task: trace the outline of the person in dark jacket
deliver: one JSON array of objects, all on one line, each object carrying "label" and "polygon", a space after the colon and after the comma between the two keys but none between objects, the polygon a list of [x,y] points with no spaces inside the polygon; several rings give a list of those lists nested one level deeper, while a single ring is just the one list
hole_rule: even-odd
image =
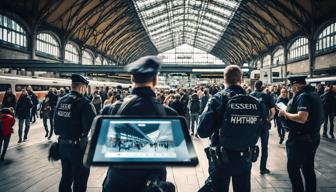
[{"label": "person in dark jacket", "polygon": [[96,110],[96,113],[99,114],[102,108],[103,101],[102,100],[101,96],[98,91],[95,91],[93,96],[92,103],[94,106]]},{"label": "person in dark jacket", "polygon": [[[278,134],[280,139],[279,144],[282,144],[284,140],[285,136],[285,129],[283,125],[283,118],[278,116],[278,112],[279,110],[277,108],[276,112],[275,119],[277,126]],[[288,97],[288,92],[286,88],[282,88],[280,92],[280,95],[277,100],[276,103],[281,103],[281,102],[286,105],[287,105],[289,100]]]},{"label": "person in dark jacket", "polygon": [[273,120],[275,113],[275,102],[272,96],[269,94],[263,92],[265,88],[262,81],[259,80],[255,82],[255,91],[251,93],[251,95],[261,100],[264,105],[265,105],[267,112],[268,115],[267,122],[262,128],[260,140],[261,142],[261,148],[260,169],[260,174],[268,174],[271,172],[270,171],[267,167],[268,151],[269,131],[271,127],[271,121]]},{"label": "person in dark jacket", "polygon": [[45,131],[46,132],[45,137],[48,137],[49,133],[48,124],[48,120],[49,118],[50,126],[51,128],[52,126],[52,118],[50,118],[54,115],[51,115],[51,112],[50,99],[47,95],[43,101],[42,101],[41,105],[40,114],[40,118],[44,119],[43,120],[43,124]]},{"label": "person in dark jacket", "polygon": [[23,124],[25,124],[24,134],[23,141],[26,141],[28,134],[30,126],[30,122],[31,108],[33,107],[33,103],[26,90],[24,89],[23,89],[20,97],[18,100],[15,112],[19,120],[19,139],[18,143],[20,143],[22,142]]},{"label": "person in dark jacket", "polygon": [[35,123],[36,121],[36,115],[37,111],[38,99],[36,95],[33,91],[32,87],[30,86],[27,87],[27,92],[33,103],[33,106],[31,110],[30,122]]},{"label": "person in dark jacket", "polygon": [[[158,58],[153,56],[146,56],[126,66],[127,71],[131,73],[131,78],[134,86],[130,97],[133,97],[134,101],[127,108],[127,110],[123,110],[120,115],[127,115],[132,116],[136,115],[149,116],[177,115],[177,113],[172,109],[157,102],[155,98],[155,88],[158,82],[158,73],[160,62]],[[103,184],[103,192],[108,192],[112,191],[119,192],[143,192],[149,179],[155,177],[162,181],[166,181],[166,169],[164,168],[122,168],[120,168],[110,166]],[[107,115],[116,114],[112,111],[119,111],[117,106],[121,107],[122,101],[118,101],[111,105],[104,107],[102,114]]]},{"label": "person in dark jacket", "polygon": [[59,144],[59,151],[62,168],[62,175],[59,186],[59,192],[68,192],[72,191],[85,192],[87,187],[87,182],[89,175],[90,169],[83,166],[83,158],[85,151],[87,136],[90,131],[91,125],[95,116],[96,116],[95,110],[92,104],[84,95],[88,87],[89,81],[84,77],[74,73],[71,77],[72,82],[71,85],[72,88],[71,93],[66,95],[59,100],[55,108],[54,116],[55,134],[59,136],[58,140]]},{"label": "person in dark jacket", "polygon": [[5,94],[2,102],[2,106],[0,107],[5,108],[11,108],[15,109],[16,108],[17,100],[16,96],[13,93],[11,89],[8,89]]},{"label": "person in dark jacket", "polygon": [[[195,135],[194,134],[195,127],[198,128],[199,116],[201,112],[201,103],[199,98],[197,94],[195,93],[191,95],[191,98],[189,102],[190,119],[190,123],[191,135]],[[194,136],[198,137],[197,134]]]},{"label": "person in dark jacket", "polygon": [[287,109],[281,109],[278,114],[286,119],[286,125],[289,131],[288,138],[286,142],[287,162],[287,170],[292,186],[292,191],[295,192],[304,192],[302,191],[311,192],[316,191],[316,178],[314,164],[315,155],[320,142],[320,128],[323,122],[324,117],[323,113],[323,105],[318,94],[312,86],[306,84],[306,76],[295,76],[289,76],[288,79],[290,82],[294,96],[288,103]]},{"label": "person in dark jacket", "polygon": [[334,118],[336,110],[336,84],[330,86],[329,91],[328,91],[321,96],[323,102],[324,108],[324,113],[325,117],[324,120],[323,132],[323,136],[328,138],[327,131],[328,133],[328,119],[330,124],[329,134],[331,138],[335,138],[334,133],[333,135],[334,129]]},{"label": "person in dark jacket", "polygon": [[204,90],[204,94],[201,98],[201,112],[203,112],[210,98],[209,91],[210,90],[206,89]]},{"label": "person in dark jacket", "polygon": [[182,97],[178,94],[175,94],[174,96],[174,100],[171,102],[169,106],[175,110],[178,114],[180,116],[185,116],[185,110],[183,106],[183,105],[180,100],[181,98]]},{"label": "person in dark jacket", "polygon": [[48,93],[46,97],[50,98],[49,99],[50,113],[50,129],[48,139],[51,139],[52,136],[54,131],[53,132],[54,128],[54,122],[53,117],[55,109],[55,107],[57,103],[58,99],[58,95],[53,92],[55,92],[53,88],[50,88]]}]

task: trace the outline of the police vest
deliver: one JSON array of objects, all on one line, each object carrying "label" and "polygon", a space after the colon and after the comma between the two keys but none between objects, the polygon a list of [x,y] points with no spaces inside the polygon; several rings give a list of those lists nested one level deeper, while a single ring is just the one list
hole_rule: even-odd
[{"label": "police vest", "polygon": [[[60,99],[57,104],[55,108],[54,117],[54,128],[55,134],[71,139],[76,139],[78,138],[75,138],[81,136],[75,133],[80,131],[80,121],[79,119],[77,120],[73,118],[73,114],[71,114],[75,111],[73,110],[74,104],[84,99],[84,97],[80,95],[68,94]],[[80,111],[77,112],[80,113]]]},{"label": "police vest", "polygon": [[321,125],[324,121],[324,113],[322,101],[316,92],[303,92],[292,98],[288,103],[287,112],[295,114],[298,113],[298,102],[300,97],[307,97],[305,98],[309,100],[310,105],[312,108],[308,112],[309,114],[307,122],[303,124],[288,120],[285,121],[285,125],[289,130],[291,132],[295,134],[296,135],[315,134],[319,133],[321,126]]},{"label": "police vest", "polygon": [[263,122],[263,112],[262,107],[259,101],[255,98],[249,95],[245,94],[230,96],[227,94],[222,96],[228,99],[222,104],[224,108],[223,120],[222,125],[219,130],[219,141],[220,145],[229,150],[240,151],[246,150],[250,147],[254,146],[258,140]]}]

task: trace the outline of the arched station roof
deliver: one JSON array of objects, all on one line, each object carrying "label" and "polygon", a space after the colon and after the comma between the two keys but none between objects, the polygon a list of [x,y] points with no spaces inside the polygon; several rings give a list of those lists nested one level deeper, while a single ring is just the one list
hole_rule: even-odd
[{"label": "arched station roof", "polygon": [[128,63],[144,55],[155,55],[185,43],[208,52],[228,63],[241,63],[279,45],[285,46],[293,36],[298,35],[312,36],[317,27],[331,18],[335,18],[336,1],[325,0],[237,0],[99,0],[1,0],[0,11],[14,14],[22,19],[31,28],[31,32],[48,29],[58,34],[64,44],[69,40],[74,41],[80,46],[85,47],[109,57],[119,63]]}]

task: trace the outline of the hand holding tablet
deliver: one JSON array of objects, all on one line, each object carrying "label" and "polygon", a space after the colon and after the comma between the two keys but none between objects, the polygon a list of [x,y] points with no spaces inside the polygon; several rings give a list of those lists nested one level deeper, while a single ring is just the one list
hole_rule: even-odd
[{"label": "hand holding tablet", "polygon": [[123,166],[162,166],[175,165],[194,166],[198,164],[198,161],[186,124],[184,117],[139,117],[111,116],[98,116],[94,121],[89,143],[87,147],[84,162],[86,166],[94,165]]},{"label": "hand holding tablet", "polygon": [[278,102],[280,103],[276,103],[276,105],[278,109],[286,111],[287,110],[287,106],[282,102]]}]

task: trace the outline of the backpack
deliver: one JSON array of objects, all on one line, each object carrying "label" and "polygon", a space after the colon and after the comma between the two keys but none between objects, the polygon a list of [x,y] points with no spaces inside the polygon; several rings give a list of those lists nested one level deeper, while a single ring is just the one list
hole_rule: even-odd
[{"label": "backpack", "polygon": [[237,94],[227,93],[223,92],[222,97],[225,100],[220,107],[224,112],[222,117],[222,121],[221,125],[219,129],[219,144],[228,150],[237,151],[242,151],[246,150],[250,147],[254,146],[257,142],[260,135],[261,129],[264,119],[263,108],[259,100],[247,94]]}]

